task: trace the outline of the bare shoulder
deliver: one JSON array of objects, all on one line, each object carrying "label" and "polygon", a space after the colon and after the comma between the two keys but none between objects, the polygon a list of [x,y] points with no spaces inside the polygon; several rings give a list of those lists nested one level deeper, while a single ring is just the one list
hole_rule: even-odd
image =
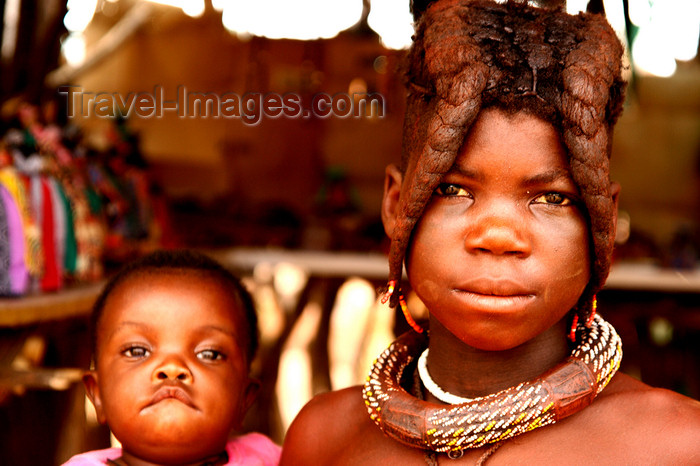
[{"label": "bare shoulder", "polygon": [[362,397],[361,387],[357,386],[341,390],[322,394],[315,397],[301,410],[288,430],[283,447],[280,465],[317,465],[322,464],[345,465],[370,465],[393,466],[425,465],[425,459],[422,450],[407,447],[389,438],[371,420]]},{"label": "bare shoulder", "polygon": [[618,374],[601,395],[597,411],[605,411],[610,425],[618,424],[617,431],[625,431],[620,440],[630,448],[652,456],[656,455],[665,461],[678,460],[677,464],[700,464],[700,402],[672,391],[652,387],[623,374]]},{"label": "bare shoulder", "polygon": [[651,423],[655,419],[660,421],[667,418],[676,419],[680,417],[688,420],[689,426],[700,427],[700,402],[691,398],[669,390],[652,387],[624,374],[618,374],[600,396],[601,401],[617,405],[618,409],[643,414]]},{"label": "bare shoulder", "polygon": [[288,430],[283,446],[282,465],[329,464],[339,457],[339,450],[348,447],[349,440],[356,436],[366,425],[367,416],[362,401],[361,390],[359,386],[317,395],[300,411]]},{"label": "bare shoulder", "polygon": [[521,458],[527,458],[527,465],[542,462],[549,464],[642,465],[700,465],[700,402],[668,390],[651,387],[619,372],[589,407],[550,426],[535,430],[508,442],[501,448],[492,462],[494,466],[498,464],[525,464]]}]

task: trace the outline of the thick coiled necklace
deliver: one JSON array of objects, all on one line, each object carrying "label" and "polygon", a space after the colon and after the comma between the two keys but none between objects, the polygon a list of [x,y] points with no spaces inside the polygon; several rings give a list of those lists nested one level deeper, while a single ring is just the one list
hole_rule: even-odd
[{"label": "thick coiled necklace", "polygon": [[597,315],[589,327],[578,325],[576,333],[577,345],[567,359],[537,378],[486,396],[475,398],[465,403],[445,406],[417,399],[400,386],[404,370],[427,346],[427,337],[411,331],[398,338],[375,360],[363,388],[363,397],[371,419],[389,436],[412,447],[439,452],[452,452],[492,444],[559,421],[587,407],[610,381],[618,369],[622,358],[621,340],[613,326]]}]

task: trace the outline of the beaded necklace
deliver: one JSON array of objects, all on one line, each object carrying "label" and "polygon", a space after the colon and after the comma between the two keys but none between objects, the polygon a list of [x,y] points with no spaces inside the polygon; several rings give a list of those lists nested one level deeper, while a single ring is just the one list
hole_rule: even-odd
[{"label": "beaded necklace", "polygon": [[[411,393],[411,394],[424,401],[423,394],[423,389],[424,385],[418,370],[417,369],[414,373],[413,387]],[[493,444],[482,454],[475,464],[475,466],[483,466],[490,457],[502,446],[505,440]],[[439,466],[438,457],[438,453],[431,450],[424,450],[424,458],[428,466]],[[448,458],[453,459],[458,459],[463,456],[464,450],[450,450],[447,454]],[[419,368],[421,364],[421,359],[425,360],[424,355],[426,354],[425,351],[419,360]]]},{"label": "beaded necklace", "polygon": [[559,421],[587,407],[610,381],[618,369],[622,356],[621,340],[613,327],[597,314],[590,327],[579,325],[576,332],[578,344],[567,359],[536,379],[458,405],[444,406],[420,400],[410,395],[401,385],[404,370],[427,345],[427,337],[409,331],[400,337],[376,359],[363,387],[363,395],[370,417],[387,435],[409,446],[439,452],[452,452],[492,444]]}]

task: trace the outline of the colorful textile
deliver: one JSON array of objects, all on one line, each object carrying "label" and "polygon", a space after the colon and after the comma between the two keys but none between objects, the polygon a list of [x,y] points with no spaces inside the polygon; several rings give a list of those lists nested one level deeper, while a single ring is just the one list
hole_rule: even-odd
[{"label": "colorful textile", "polygon": [[64,210],[66,219],[65,225],[64,258],[63,265],[65,270],[68,274],[73,275],[76,273],[77,265],[77,257],[78,253],[77,248],[77,243],[75,231],[76,226],[76,222],[70,200],[65,189],[58,185],[58,192],[60,196],[60,200]]},{"label": "colorful textile", "polygon": [[54,177],[48,177],[46,180],[49,190],[49,197],[51,204],[54,223],[54,242],[57,273],[62,278],[64,274],[65,246],[67,223],[67,218],[64,204],[62,198],[62,189]]},{"label": "colorful textile", "polygon": [[8,294],[3,287],[2,294],[19,295],[24,293],[28,290],[29,284],[29,272],[26,266],[25,259],[25,234],[23,228],[23,223],[19,209],[9,191],[2,185],[0,185],[0,202],[3,208],[6,231],[0,233],[0,242],[6,241],[5,245],[8,247],[8,258],[7,269],[2,266],[2,272],[7,271],[7,276],[9,287]]},{"label": "colorful textile", "polygon": [[55,236],[53,206],[51,199],[51,193],[48,180],[42,176],[39,180],[41,222],[40,220],[42,245],[44,253],[45,264],[44,273],[41,279],[40,284],[42,291],[55,291],[61,287],[61,276],[58,268],[55,243]]},{"label": "colorful textile", "polygon": [[[233,438],[227,443],[226,448],[229,459],[225,466],[274,466],[278,464],[281,453],[281,447],[272,442],[269,438],[259,433],[250,433],[239,437]],[[107,464],[107,461],[116,459],[121,456],[121,448],[110,448],[108,449],[98,450],[76,455],[66,462],[63,466],[99,466]]]},{"label": "colorful textile", "polygon": [[22,223],[25,246],[23,249],[25,254],[25,264],[31,275],[37,277],[43,273],[43,255],[41,247],[40,233],[33,216],[29,199],[27,193],[28,189],[25,185],[27,179],[21,175],[12,167],[4,167],[0,172],[0,182],[6,187],[13,199],[20,213]]},{"label": "colorful textile", "polygon": [[[0,198],[0,296],[6,296],[11,294],[11,289],[9,272],[10,266],[10,240],[8,230],[8,225],[4,200]],[[5,188],[0,185],[0,197],[4,198]]]}]

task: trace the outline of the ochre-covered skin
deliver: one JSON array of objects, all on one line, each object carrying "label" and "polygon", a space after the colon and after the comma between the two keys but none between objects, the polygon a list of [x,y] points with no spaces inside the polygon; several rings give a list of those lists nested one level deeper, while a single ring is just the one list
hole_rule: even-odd
[{"label": "ochre-covered skin", "polygon": [[[548,10],[527,8],[519,2],[496,4],[479,0],[445,0],[430,5],[417,21],[415,39],[407,59],[406,80],[408,92],[403,145],[402,168],[404,177],[398,217],[390,249],[390,279],[400,283],[404,259],[413,229],[442,177],[452,166],[469,128],[483,108],[495,106],[511,112],[525,111],[539,117],[561,129],[563,142],[568,150],[572,176],[580,191],[589,218],[592,246],[592,277],[579,302],[577,312],[584,323],[590,315],[592,298],[602,286],[608,274],[614,239],[614,200],[610,189],[609,164],[612,128],[622,108],[625,84],[621,76],[621,59],[623,48],[612,29],[601,16],[581,13],[578,17]],[[392,296],[391,305],[397,305],[400,291]],[[510,15],[509,10],[526,10]]]}]

